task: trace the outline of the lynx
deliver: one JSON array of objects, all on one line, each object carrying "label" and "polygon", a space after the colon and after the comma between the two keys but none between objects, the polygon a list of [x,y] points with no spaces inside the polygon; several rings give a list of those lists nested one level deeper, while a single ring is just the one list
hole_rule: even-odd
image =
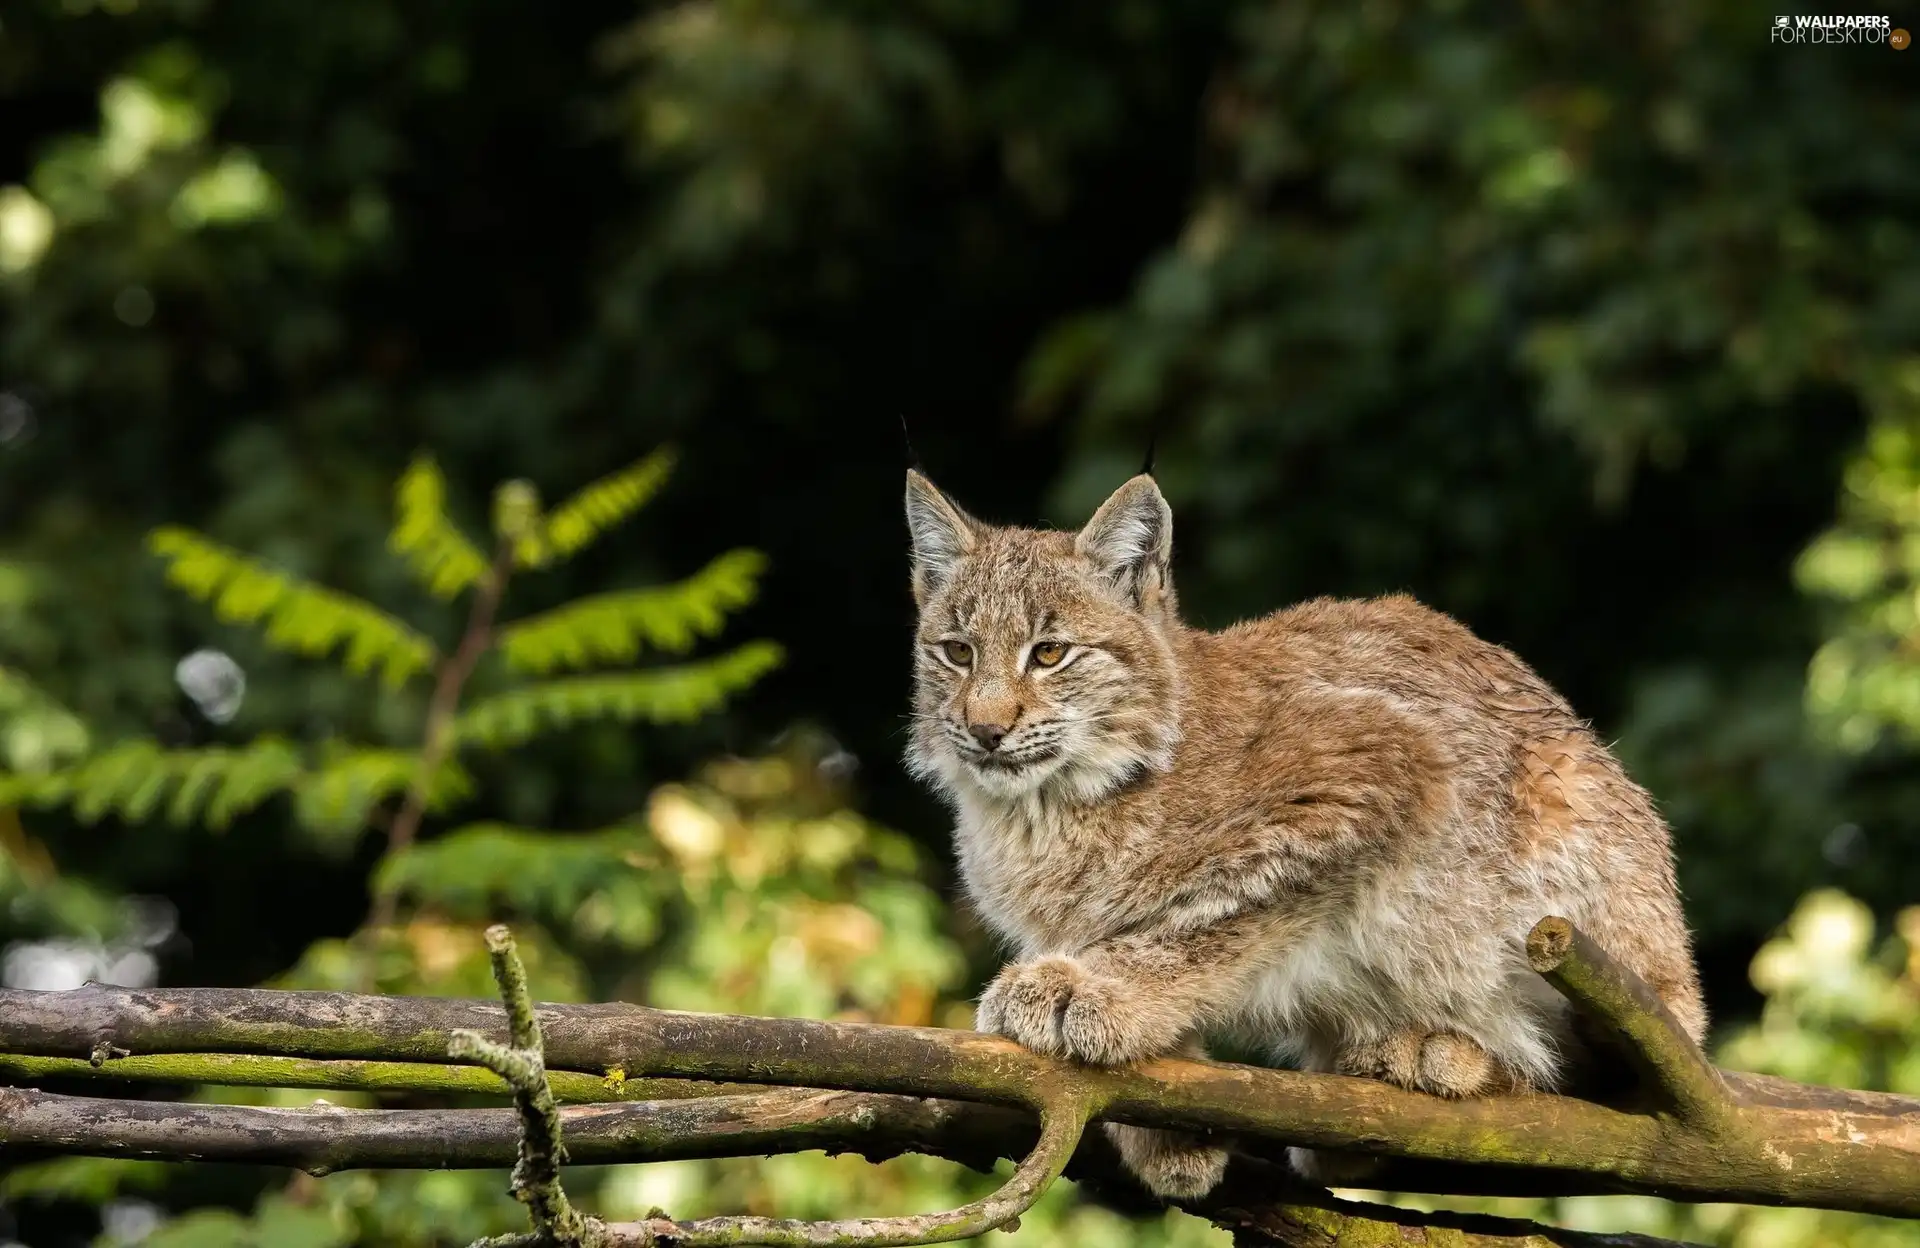
[{"label": "lynx", "polygon": [[[1646,980],[1696,1040],[1707,1027],[1666,829],[1651,800],[1561,697],[1516,656],[1403,595],[1364,601],[1317,599],[1212,633],[1182,624],[1170,572],[1172,513],[1154,479],[1142,473],[1121,486],[1078,533],[993,526],[972,518],[915,471],[905,489],[918,620],[910,764],[954,809],[958,865],[969,901],[1016,954],[980,997],[976,1025],[1046,1054],[1107,1066],[1168,1054],[1202,1055],[1208,1039],[1231,1039],[1318,1072],[1347,1072],[1450,1098],[1562,1088],[1585,1048],[1564,1002],[1526,966],[1523,937],[1542,916],[1565,915]],[[1198,1198],[1219,1183],[1227,1154],[1195,1136],[1108,1124],[1128,1168],[1162,1198]],[[1294,1152],[1297,1167],[1324,1181],[1359,1159]]]}]

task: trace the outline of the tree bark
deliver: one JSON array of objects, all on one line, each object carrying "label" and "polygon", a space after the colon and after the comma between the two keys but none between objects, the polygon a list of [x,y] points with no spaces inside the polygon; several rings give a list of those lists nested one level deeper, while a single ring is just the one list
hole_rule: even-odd
[{"label": "tree bark", "polygon": [[[235,1162],[289,1166],[317,1175],[353,1168],[504,1168],[515,1163],[520,1138],[516,1110],[501,1108],[451,1110],[287,1109],[145,1102],[0,1088],[0,1113],[10,1147],[158,1160]],[[754,1156],[814,1150],[859,1154],[876,1163],[908,1152],[936,1156],[985,1172],[1002,1158],[1016,1159],[1029,1153],[1038,1137],[1032,1118],[1018,1111],[962,1102],[891,1095],[786,1088],[656,1102],[571,1105],[559,1110],[569,1162],[582,1165]],[[1323,1248],[1367,1242],[1354,1236],[1354,1228],[1378,1223],[1406,1236],[1385,1242],[1455,1248],[1655,1248],[1669,1241],[1575,1233],[1518,1221],[1408,1211],[1335,1199],[1254,1158],[1236,1157],[1224,1190],[1190,1210],[1235,1232],[1237,1245]],[[1086,1140],[1065,1173],[1139,1209],[1155,1207],[1128,1179],[1104,1140]]]},{"label": "tree bark", "polygon": [[[576,1160],[641,1160],[824,1148],[880,1156],[916,1150],[979,1165],[1034,1145],[1034,1116],[1072,1104],[1100,1119],[1209,1133],[1238,1153],[1224,1194],[1193,1207],[1261,1243],[1314,1244],[1340,1238],[1343,1218],[1385,1223],[1306,1194],[1270,1160],[1282,1145],[1347,1150],[1400,1159],[1373,1183],[1402,1191],[1550,1193],[1635,1192],[1682,1200],[1788,1204],[1920,1218],[1920,1101],[1716,1071],[1639,981],[1561,919],[1538,925],[1527,950],[1534,967],[1614,1040],[1637,1080],[1620,1105],[1539,1094],[1451,1103],[1369,1080],[1170,1059],[1105,1071],[1049,1059],[992,1036],[933,1029],[676,1013],[629,1005],[539,1006],[549,1084],[556,1100],[608,1102],[560,1111]],[[91,986],[67,993],[0,992],[0,1076],[257,1083],[433,1093],[507,1091],[500,1078],[447,1060],[456,1030],[506,1043],[507,1011],[490,1002],[246,990],[126,990]],[[0,1146],[114,1155],[268,1161],[320,1170],[356,1165],[497,1165],[513,1150],[508,1110],[292,1111],[111,1101],[22,1089],[0,1092]],[[1081,1143],[1068,1174],[1124,1190],[1097,1131]],[[1541,1228],[1474,1230],[1490,1243],[1587,1243]]]}]

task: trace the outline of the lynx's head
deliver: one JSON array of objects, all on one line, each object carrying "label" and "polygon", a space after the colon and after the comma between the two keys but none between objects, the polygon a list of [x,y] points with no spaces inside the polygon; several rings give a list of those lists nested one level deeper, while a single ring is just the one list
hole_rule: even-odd
[{"label": "lynx's head", "polygon": [[907,473],[906,510],[912,545],[912,586],[920,610],[916,640],[914,730],[908,761],[913,770],[954,798],[967,794],[1011,800],[1046,790],[1084,801],[1096,799],[1144,770],[1168,767],[1179,735],[1179,675],[1173,645],[1180,627],[1170,573],[1172,511],[1150,476],[1140,475],[1120,486],[1079,533],[990,526],[970,517],[917,472]]}]

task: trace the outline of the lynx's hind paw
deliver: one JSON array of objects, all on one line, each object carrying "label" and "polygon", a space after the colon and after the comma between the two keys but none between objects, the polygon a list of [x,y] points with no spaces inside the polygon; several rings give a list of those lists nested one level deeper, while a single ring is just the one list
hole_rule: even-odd
[{"label": "lynx's hind paw", "polygon": [[1490,1054],[1478,1043],[1457,1033],[1441,1031],[1428,1035],[1420,1046],[1419,1081],[1421,1088],[1435,1095],[1457,1099],[1492,1094],[1505,1090],[1511,1082]]},{"label": "lynx's hind paw", "polygon": [[1291,1147],[1287,1151],[1288,1159],[1296,1173],[1308,1181],[1328,1187],[1350,1187],[1363,1186],[1382,1171],[1385,1163],[1380,1158],[1359,1154]]},{"label": "lynx's hind paw", "polygon": [[1336,1062],[1339,1073],[1379,1079],[1402,1087],[1452,1099],[1526,1091],[1526,1083],[1506,1069],[1481,1044],[1457,1032],[1405,1030],[1376,1041],[1345,1047]]},{"label": "lynx's hind paw", "polygon": [[1117,1148],[1127,1169],[1158,1197],[1169,1200],[1195,1200],[1208,1194],[1221,1182],[1229,1157],[1224,1150],[1207,1145],[1195,1135],[1106,1123],[1107,1134]]}]

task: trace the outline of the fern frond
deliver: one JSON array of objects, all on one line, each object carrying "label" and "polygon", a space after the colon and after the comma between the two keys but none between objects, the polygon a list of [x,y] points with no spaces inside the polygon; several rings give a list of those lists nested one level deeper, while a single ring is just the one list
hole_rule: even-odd
[{"label": "fern frond", "polygon": [[433,595],[445,599],[453,598],[479,580],[487,571],[487,560],[445,513],[445,480],[432,456],[417,455],[395,486],[396,522],[389,539],[390,550],[405,557],[411,571]]},{"label": "fern frond", "polygon": [[781,662],[782,650],[772,642],[753,642],[714,659],[643,671],[574,677],[531,684],[475,703],[455,721],[456,739],[465,744],[496,748],[520,744],[549,729],[595,719],[665,723],[689,722],[719,707],[733,694],[745,688]]},{"label": "fern frond", "polygon": [[604,532],[635,513],[658,492],[673,468],[673,453],[662,448],[629,467],[590,484],[548,513],[536,534],[520,541],[515,555],[522,566],[537,567],[572,556]]},{"label": "fern frond", "polygon": [[357,676],[379,668],[388,685],[397,686],[433,663],[434,647],[423,635],[364,601],[301,581],[185,528],[166,527],[149,534],[149,548],[168,562],[167,579],[194,598],[209,603],[222,621],[250,624],[266,620],[265,640],[275,647],[309,657],[325,657],[337,647],[344,647],[344,667]]},{"label": "fern frond", "polygon": [[[305,776],[296,788],[296,816],[301,825],[326,837],[349,837],[364,829],[376,804],[405,792],[413,782],[421,763],[419,751],[364,748],[341,752]],[[470,774],[455,761],[448,758],[428,780],[425,794],[427,810],[440,812],[472,794],[474,783]]]},{"label": "fern frond", "polygon": [[134,824],[152,818],[165,801],[167,820],[180,826],[200,820],[216,830],[278,793],[294,787],[304,770],[297,750],[280,738],[264,737],[245,747],[168,750],[146,739],[116,745],[69,768],[43,776],[13,776],[0,779],[0,804],[29,803],[40,807],[67,806],[80,821],[90,824],[112,813]]},{"label": "fern frond", "polygon": [[751,602],[767,560],[757,551],[742,549],[722,555],[692,577],[678,584],[584,597],[548,612],[516,621],[501,630],[499,644],[508,665],[535,675],[605,663],[631,663],[645,646],[672,653],[685,653],[700,639],[719,634],[727,613]]},{"label": "fern frond", "polygon": [[0,666],[0,756],[11,771],[44,772],[66,760],[84,754],[90,746],[90,734],[84,722],[20,673]]}]

